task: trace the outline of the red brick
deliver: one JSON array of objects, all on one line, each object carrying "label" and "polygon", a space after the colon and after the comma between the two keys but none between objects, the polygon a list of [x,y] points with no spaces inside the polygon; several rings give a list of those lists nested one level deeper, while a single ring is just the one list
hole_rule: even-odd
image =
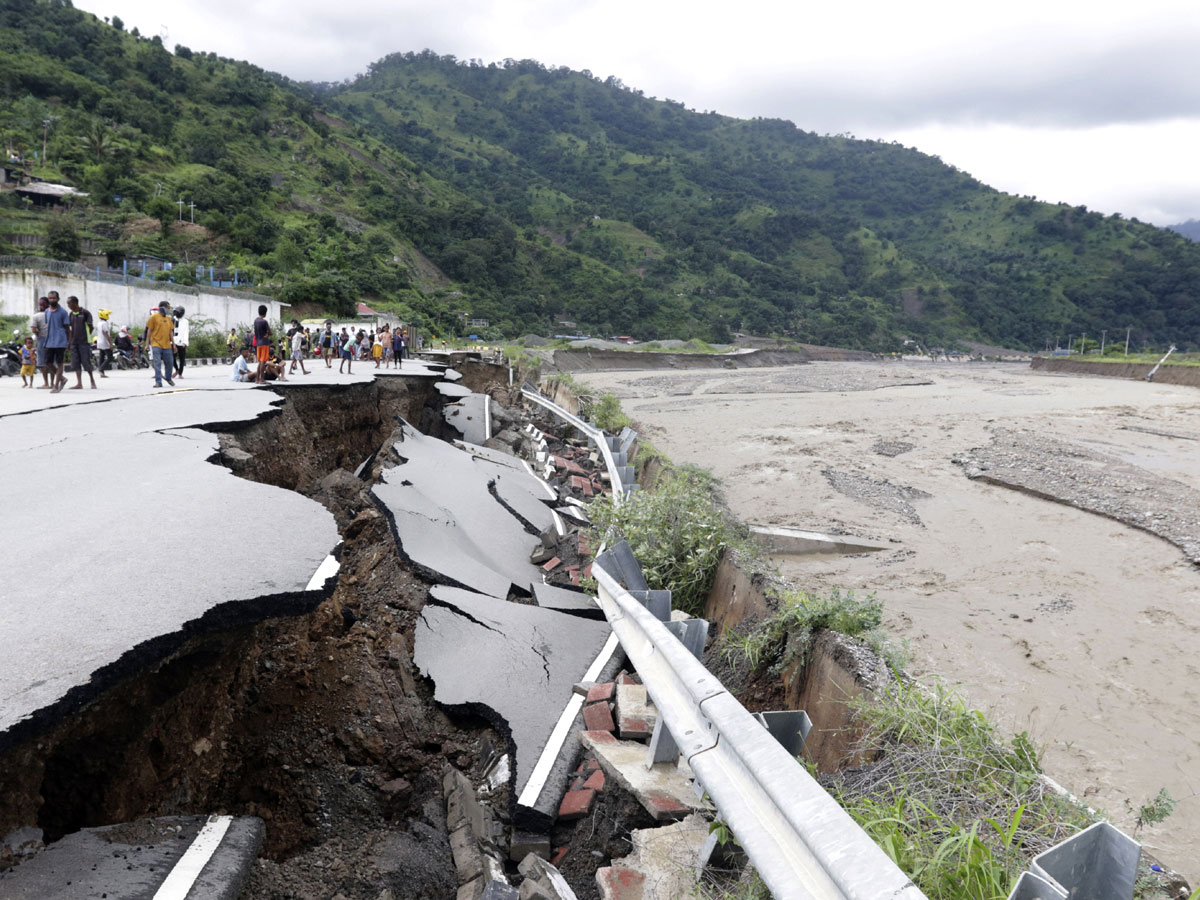
[{"label": "red brick", "polygon": [[617,739],[612,733],[604,731],[585,730],[582,733],[595,743],[616,743]]},{"label": "red brick", "polygon": [[590,563],[583,569],[582,573],[583,577],[590,578],[592,577],[592,564]]},{"label": "red brick", "polygon": [[595,790],[586,789],[569,791],[562,800],[558,813],[558,819],[568,821],[580,818],[587,814],[596,794]]},{"label": "red brick", "polygon": [[598,869],[596,873],[596,879],[600,887],[601,896],[614,900],[643,900],[645,876],[631,869],[615,866]]},{"label": "red brick", "polygon": [[621,672],[617,679],[617,683],[627,685],[639,684],[640,682],[626,672]]},{"label": "red brick", "polygon": [[579,551],[582,555],[589,556],[593,553],[593,548],[590,541],[586,535],[582,533],[578,534],[577,544]]},{"label": "red brick", "polygon": [[557,868],[568,854],[569,848],[564,846],[562,847],[555,848],[550,859],[550,864]]},{"label": "red brick", "polygon": [[543,570],[549,572],[561,564],[561,559],[557,557],[554,557],[542,565]]},{"label": "red brick", "polygon": [[620,735],[622,739],[638,740],[647,739],[653,734],[653,728],[647,720],[641,717],[629,716],[621,716],[620,721]]},{"label": "red brick", "polygon": [[673,797],[663,791],[646,791],[642,798],[643,804],[657,821],[668,819],[680,819],[685,817],[692,811],[687,807],[682,805]]},{"label": "red brick", "polygon": [[597,770],[590,775],[583,783],[582,787],[585,789],[590,789],[600,793],[604,788],[606,779],[603,771]]},{"label": "red brick", "polygon": [[611,682],[608,683],[596,684],[591,687],[586,695],[585,702],[589,704],[594,702],[611,700],[615,692],[615,684]]},{"label": "red brick", "polygon": [[611,712],[607,703],[597,703],[584,707],[583,713],[585,728],[589,731],[601,731],[610,733],[616,728]]}]

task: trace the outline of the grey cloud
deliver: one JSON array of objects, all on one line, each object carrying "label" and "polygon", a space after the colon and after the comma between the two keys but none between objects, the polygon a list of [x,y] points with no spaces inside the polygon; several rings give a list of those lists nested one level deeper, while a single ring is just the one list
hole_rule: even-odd
[{"label": "grey cloud", "polygon": [[772,115],[792,118],[800,128],[822,132],[897,130],[934,124],[1007,124],[1029,127],[1083,128],[1116,123],[1144,122],[1200,115],[1200,33],[1157,40],[1146,39],[1090,54],[1064,48],[1061,55],[1008,64],[989,56],[959,67],[926,68],[915,61],[911,67],[894,73],[843,71],[808,73],[802,82],[766,86],[745,84],[724,93],[732,114]]}]

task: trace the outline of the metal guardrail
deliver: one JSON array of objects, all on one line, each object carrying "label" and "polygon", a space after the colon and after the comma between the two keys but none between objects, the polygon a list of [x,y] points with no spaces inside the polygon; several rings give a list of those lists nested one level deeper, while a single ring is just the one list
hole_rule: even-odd
[{"label": "metal guardrail", "polygon": [[616,462],[605,432],[567,411],[542,395],[527,382],[520,387],[522,395],[546,409],[584,434],[597,448],[603,457],[608,474],[615,504],[619,505],[628,495],[631,490],[622,477],[622,473]]},{"label": "metal guardrail", "polygon": [[754,718],[663,624],[619,583],[605,566],[612,550],[598,557],[592,569],[599,586],[599,603],[685,759],[777,900],[863,900],[882,897],[891,900],[923,900],[924,895],[780,743]]}]

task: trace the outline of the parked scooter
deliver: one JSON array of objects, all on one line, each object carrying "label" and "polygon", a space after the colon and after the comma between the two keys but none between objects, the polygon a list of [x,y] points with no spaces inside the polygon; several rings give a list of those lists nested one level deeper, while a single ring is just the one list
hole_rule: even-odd
[{"label": "parked scooter", "polygon": [[19,374],[21,365],[20,344],[20,329],[13,331],[14,340],[0,344],[0,376],[6,375],[15,377]]}]

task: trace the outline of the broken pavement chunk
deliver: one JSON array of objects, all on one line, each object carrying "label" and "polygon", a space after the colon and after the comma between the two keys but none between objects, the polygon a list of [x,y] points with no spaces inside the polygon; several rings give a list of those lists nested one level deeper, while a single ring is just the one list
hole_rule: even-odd
[{"label": "broken pavement chunk", "polygon": [[482,713],[502,731],[510,733],[515,747],[515,793],[520,794],[571,693],[573,684],[581,679],[607,640],[610,630],[607,623],[591,621],[532,606],[513,603],[459,589],[438,586],[431,589],[429,599],[416,628],[414,659],[421,672],[435,682],[435,700],[445,705],[472,708]]}]

